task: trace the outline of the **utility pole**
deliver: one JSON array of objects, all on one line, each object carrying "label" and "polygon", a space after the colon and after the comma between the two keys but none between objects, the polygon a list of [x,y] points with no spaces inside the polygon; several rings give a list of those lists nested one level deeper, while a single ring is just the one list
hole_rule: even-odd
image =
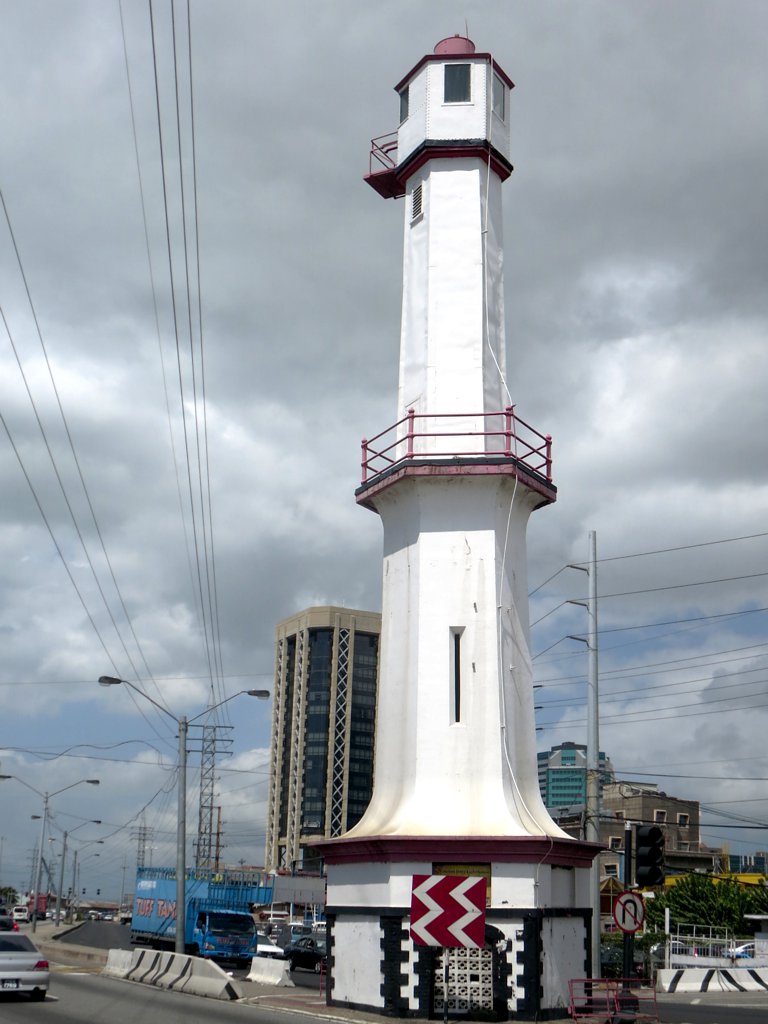
[{"label": "utility pole", "polygon": [[214,828],[214,800],[216,759],[218,755],[230,755],[227,749],[233,741],[226,735],[226,730],[232,730],[231,726],[204,724],[202,728],[199,818],[195,862],[197,868],[210,869],[218,861],[221,821],[219,816],[219,833]]},{"label": "utility pole", "polygon": [[215,725],[204,724],[202,730],[199,816],[196,855],[196,868],[210,868],[212,863],[214,793],[217,729]]},{"label": "utility pole", "polygon": [[[585,814],[585,840],[596,843],[600,842],[600,799],[599,726],[598,635],[596,531],[589,532],[588,566],[574,564],[569,566],[587,573],[589,578],[588,601],[574,600],[567,602],[587,608],[588,628],[587,636],[571,636],[570,638],[586,643],[588,651],[587,704],[587,740]],[[593,923],[591,939],[592,968],[593,976],[599,976],[600,964],[600,860],[597,856],[592,863],[591,874],[591,898]]]}]

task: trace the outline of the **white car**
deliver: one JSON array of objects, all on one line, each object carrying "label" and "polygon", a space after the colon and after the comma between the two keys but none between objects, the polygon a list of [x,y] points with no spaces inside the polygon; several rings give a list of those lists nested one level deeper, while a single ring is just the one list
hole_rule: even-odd
[{"label": "white car", "polygon": [[285,955],[283,949],[271,942],[269,938],[258,932],[257,943],[256,956],[277,959],[285,959]]},{"label": "white car", "polygon": [[29,993],[31,1000],[44,1000],[49,986],[49,964],[26,934],[4,931],[0,936],[0,994],[17,993]]},{"label": "white car", "polygon": [[755,942],[748,942],[728,949],[727,954],[730,958],[739,959],[749,959],[755,957]]},{"label": "white car", "polygon": [[13,906],[12,914],[13,920],[18,922],[27,923],[30,921],[30,915],[27,906],[21,905]]}]

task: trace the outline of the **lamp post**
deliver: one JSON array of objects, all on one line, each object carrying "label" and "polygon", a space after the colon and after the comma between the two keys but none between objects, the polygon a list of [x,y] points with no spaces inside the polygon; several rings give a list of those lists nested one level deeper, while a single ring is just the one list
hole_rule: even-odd
[{"label": "lamp post", "polygon": [[56,903],[55,914],[55,922],[57,926],[60,923],[61,903],[64,881],[65,862],[66,858],[68,836],[87,824],[91,823],[100,824],[103,822],[99,819],[92,819],[89,821],[85,821],[68,831],[64,831],[63,836],[61,859],[60,874]]},{"label": "lamp post", "polygon": [[[73,907],[79,907],[79,880],[78,857],[79,850],[75,849],[73,860],[72,887],[72,897],[69,918],[71,922],[74,918],[72,911]],[[87,846],[96,844],[103,845],[105,840],[92,840],[83,844],[84,848]],[[100,852],[93,852],[92,857],[100,856]]]},{"label": "lamp post", "polygon": [[100,779],[82,779],[51,793],[47,792],[41,792],[17,776],[13,775],[0,775],[0,780],[14,779],[38,795],[43,798],[43,813],[41,817],[41,828],[35,876],[34,906],[32,916],[32,931],[36,932],[37,920],[37,915],[40,903],[40,891],[42,879],[43,849],[48,812],[49,801],[52,797],[81,784],[100,785]]},{"label": "lamp post", "polygon": [[102,676],[97,680],[101,686],[125,685],[148,701],[164,714],[175,722],[178,729],[178,779],[176,863],[176,901],[175,952],[183,954],[185,950],[184,933],[185,892],[186,870],[185,858],[186,854],[186,799],[187,739],[189,724],[243,694],[266,700],[270,695],[269,690],[242,690],[210,707],[191,719],[184,716],[177,718],[167,709],[130,681],[110,676]]}]

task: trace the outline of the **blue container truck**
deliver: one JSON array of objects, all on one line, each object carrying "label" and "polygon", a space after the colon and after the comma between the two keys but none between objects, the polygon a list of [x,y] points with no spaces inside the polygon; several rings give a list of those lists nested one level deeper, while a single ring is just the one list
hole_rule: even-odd
[{"label": "blue container truck", "polygon": [[[246,962],[256,955],[258,938],[252,908],[270,903],[272,894],[271,881],[263,872],[188,870],[185,882],[184,944],[186,953],[215,960]],[[174,951],[176,936],[176,876],[174,868],[139,868],[137,874],[131,930],[131,943]]]}]

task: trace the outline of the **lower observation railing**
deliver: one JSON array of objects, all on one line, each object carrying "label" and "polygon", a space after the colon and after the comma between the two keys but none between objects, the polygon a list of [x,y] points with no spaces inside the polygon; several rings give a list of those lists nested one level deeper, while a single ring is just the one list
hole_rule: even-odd
[{"label": "lower observation railing", "polygon": [[[548,481],[552,480],[551,436],[542,434],[516,415],[514,407],[510,406],[501,411],[481,413],[417,413],[412,409],[400,420],[372,438],[362,440],[362,484],[366,483],[375,477],[406,462],[463,458],[484,459],[511,458]],[[469,420],[484,429],[460,429],[463,421]]]},{"label": "lower observation railing", "polygon": [[397,165],[398,132],[394,131],[375,138],[371,140],[371,148],[369,156],[369,173],[374,173],[381,170],[392,170]]}]

